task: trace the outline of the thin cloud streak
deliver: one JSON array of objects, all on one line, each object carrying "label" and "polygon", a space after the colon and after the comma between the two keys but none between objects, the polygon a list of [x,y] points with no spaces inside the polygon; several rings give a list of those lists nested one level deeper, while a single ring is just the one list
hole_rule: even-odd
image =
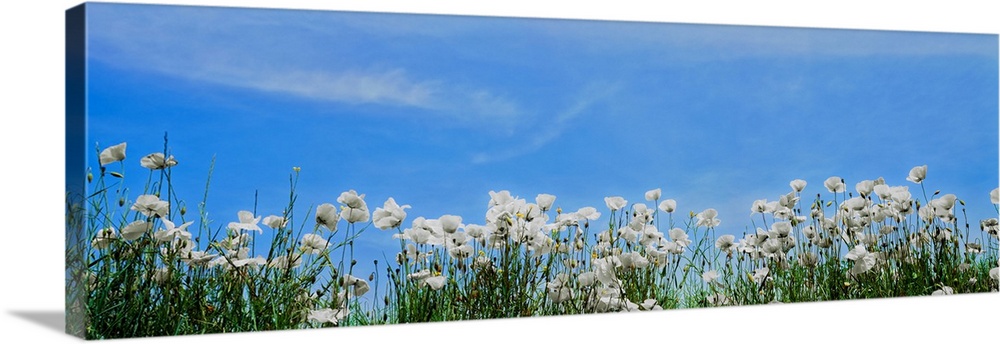
[{"label": "thin cloud streak", "polygon": [[474,164],[481,164],[505,161],[514,158],[535,152],[544,147],[549,143],[559,138],[572,124],[573,120],[587,113],[592,106],[614,95],[621,87],[620,83],[607,84],[595,83],[590,85],[577,97],[575,102],[565,110],[557,114],[552,122],[535,127],[538,128],[548,128],[541,131],[531,134],[527,143],[513,149],[509,149],[502,152],[483,152],[475,154],[470,161]]}]

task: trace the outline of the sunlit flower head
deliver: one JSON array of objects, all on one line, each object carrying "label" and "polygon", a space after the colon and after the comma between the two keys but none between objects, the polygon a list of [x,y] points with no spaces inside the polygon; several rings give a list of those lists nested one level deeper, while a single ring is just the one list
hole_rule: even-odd
[{"label": "sunlit flower head", "polygon": [[152,223],[142,220],[137,220],[126,225],[121,231],[121,237],[125,239],[130,241],[135,240],[142,236],[145,232],[149,231],[152,227]]},{"label": "sunlit flower head", "polygon": [[614,196],[612,197],[606,197],[604,198],[606,205],[610,210],[615,211],[623,208],[627,205],[627,201],[623,198],[619,196]]},{"label": "sunlit flower head", "polygon": [[125,159],[126,143],[124,142],[117,145],[112,146],[105,149],[99,154],[100,165],[103,166],[117,161],[121,161]]},{"label": "sunlit flower head", "polygon": [[269,227],[275,229],[284,228],[287,224],[287,220],[285,217],[274,215],[269,215],[263,219],[263,223]]},{"label": "sunlit flower head", "polygon": [[802,192],[808,183],[804,180],[800,179],[796,179],[792,181],[791,181],[789,185],[796,192]]},{"label": "sunlit flower head", "polygon": [[291,258],[285,255],[276,257],[272,259],[268,266],[275,268],[286,269],[293,269],[298,267],[302,262],[302,256],[298,255],[292,254]]},{"label": "sunlit flower head", "polygon": [[817,266],[819,257],[815,253],[806,251],[808,252],[803,252],[798,255],[798,260],[801,265],[811,268]]},{"label": "sunlit flower head", "polygon": [[314,254],[318,254],[329,247],[329,242],[322,237],[318,235],[309,233],[303,235],[302,239],[300,240],[301,248],[305,253]]},{"label": "sunlit flower head", "polygon": [[548,211],[554,203],[556,196],[549,194],[540,194],[536,196],[536,203],[542,211]]},{"label": "sunlit flower head", "polygon": [[360,195],[354,190],[350,190],[341,193],[341,195],[337,198],[337,202],[351,208],[365,208],[366,204],[364,200],[364,194]]},{"label": "sunlit flower head", "polygon": [[661,306],[657,305],[657,301],[654,299],[645,299],[639,306],[644,310],[660,310],[664,309]]},{"label": "sunlit flower head", "polygon": [[838,176],[832,176],[824,181],[824,185],[827,189],[829,191],[833,193],[843,192],[847,189],[842,179]]},{"label": "sunlit flower head", "polygon": [[704,272],[702,275],[703,280],[707,283],[718,283],[718,278],[720,277],[719,273],[715,270],[711,270]]},{"label": "sunlit flower head", "polygon": [[935,291],[930,295],[935,296],[951,295],[954,294],[954,290],[952,287],[946,286],[942,286],[942,288]]},{"label": "sunlit flower head", "polygon": [[582,220],[584,219],[592,221],[596,220],[601,217],[601,213],[597,211],[595,207],[585,207],[578,209],[576,215]]},{"label": "sunlit flower head", "polygon": [[428,286],[433,290],[438,290],[442,289],[447,281],[446,277],[442,275],[437,276],[428,277],[421,280],[420,284],[423,285]]},{"label": "sunlit flower head", "polygon": [[760,199],[754,201],[750,209],[752,214],[757,213],[766,213],[773,212],[773,208],[769,210],[767,204],[767,199]]},{"label": "sunlit flower head", "polygon": [[723,252],[730,253],[735,246],[735,235],[726,234],[721,236],[717,239],[715,243],[715,247]]},{"label": "sunlit flower head", "polygon": [[263,233],[263,230],[258,225],[261,219],[260,215],[259,217],[254,217],[252,212],[244,210],[238,211],[238,222],[231,222],[228,224],[228,228],[235,231],[242,230],[255,231],[259,233]]},{"label": "sunlit flower head", "polygon": [[878,197],[884,201],[891,199],[892,195],[891,188],[887,185],[882,184],[873,186],[873,191]]},{"label": "sunlit flower head", "polygon": [[174,240],[175,237],[179,237],[185,239],[190,240],[193,235],[185,229],[194,222],[188,222],[176,227],[173,222],[166,219],[162,219],[164,227],[163,229],[154,233],[154,239],[159,242],[168,242]]},{"label": "sunlit flower head", "polygon": [[845,258],[854,262],[854,266],[850,270],[851,275],[858,275],[867,271],[874,267],[877,261],[875,255],[867,251],[864,245],[857,245],[845,255]]},{"label": "sunlit flower head", "polygon": [[718,212],[713,208],[710,208],[703,211],[697,215],[698,222],[697,222],[696,226],[714,227],[718,226],[721,222],[721,220],[717,219]]},{"label": "sunlit flower head", "polygon": [[871,180],[864,180],[856,184],[856,190],[859,194],[863,196],[867,196],[871,194],[874,190],[875,183]]},{"label": "sunlit flower head", "polygon": [[350,275],[344,275],[342,278],[342,286],[345,288],[350,287],[354,287],[354,295],[359,297],[363,295],[369,291],[370,287],[367,281],[363,279]]},{"label": "sunlit flower head", "polygon": [[384,230],[386,229],[399,227],[408,214],[404,210],[412,207],[408,205],[399,206],[393,198],[389,197],[382,208],[376,208],[372,215],[374,223],[376,227]]},{"label": "sunlit flower head", "polygon": [[585,287],[593,285],[596,281],[596,275],[593,271],[590,271],[582,273],[578,276],[578,282],[581,286]]},{"label": "sunlit flower head", "polygon": [[444,232],[449,234],[454,233],[463,225],[461,216],[449,215],[442,215],[438,220]]},{"label": "sunlit flower head", "polygon": [[489,205],[491,207],[496,206],[505,205],[514,201],[514,199],[508,190],[504,190],[497,192],[490,190],[489,194],[491,198]]},{"label": "sunlit flower head", "polygon": [[214,259],[219,255],[215,254],[209,254],[203,251],[189,251],[185,252],[179,257],[182,262],[186,263],[190,266],[195,267],[206,267]]},{"label": "sunlit flower head", "polygon": [[141,166],[152,170],[157,170],[171,167],[177,165],[177,161],[175,160],[174,156],[165,157],[164,153],[152,153],[141,158],[140,163]]},{"label": "sunlit flower head", "polygon": [[165,217],[169,211],[169,202],[160,200],[158,196],[154,195],[140,195],[136,200],[132,206],[131,209],[139,212],[149,217],[156,216]]},{"label": "sunlit flower head", "polygon": [[336,231],[337,227],[340,217],[337,211],[337,207],[332,204],[328,203],[324,203],[317,207],[316,214],[316,222],[317,224],[326,228],[332,232]]},{"label": "sunlit flower head", "polygon": [[681,246],[685,247],[689,246],[692,242],[689,238],[687,234],[683,229],[679,228],[674,228],[667,232],[672,241],[676,243]]},{"label": "sunlit flower head", "polygon": [[331,323],[335,325],[342,319],[350,313],[348,309],[344,308],[333,309],[331,308],[323,308],[325,309],[314,310],[310,310],[306,320],[313,321],[323,323]]},{"label": "sunlit flower head", "polygon": [[645,193],[645,199],[648,201],[654,201],[658,200],[661,196],[663,191],[659,188],[656,189],[650,190]]},{"label": "sunlit flower head", "polygon": [[370,219],[370,215],[367,207],[359,208],[345,207],[341,209],[340,217],[346,221],[350,223],[366,222]]},{"label": "sunlit flower head", "polygon": [[677,204],[675,200],[671,199],[668,199],[661,202],[658,207],[661,211],[668,213],[672,213],[676,208]]},{"label": "sunlit flower head", "polygon": [[770,271],[768,267],[762,267],[755,270],[754,272],[750,277],[751,280],[757,283],[762,283],[766,280],[772,279],[769,273]]},{"label": "sunlit flower head", "polygon": [[97,249],[104,249],[110,246],[111,243],[117,240],[118,236],[116,230],[112,227],[108,227],[98,231],[95,236],[91,243],[92,246]]},{"label": "sunlit flower head", "polygon": [[927,165],[918,166],[914,167],[909,171],[909,175],[906,179],[914,183],[920,184],[926,178],[927,170]]}]

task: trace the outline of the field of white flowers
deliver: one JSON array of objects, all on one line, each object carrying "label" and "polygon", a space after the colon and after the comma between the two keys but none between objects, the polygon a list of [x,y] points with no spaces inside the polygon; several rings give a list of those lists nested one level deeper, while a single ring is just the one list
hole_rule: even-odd
[{"label": "field of white flowers", "polygon": [[[80,301],[89,320],[82,332],[92,339],[344,326],[726,306],[813,301],[990,292],[998,290],[998,218],[968,222],[964,201],[955,194],[926,193],[927,165],[910,169],[906,185],[887,185],[881,178],[848,184],[836,175],[823,181],[792,180],[787,193],[748,204],[756,231],[739,236],[715,233],[721,221],[715,208],[684,212],[658,189],[649,190],[637,200],[615,195],[604,198],[606,204],[572,210],[559,208],[557,195],[540,194],[528,200],[504,191],[490,192],[483,221],[414,208],[390,197],[372,211],[364,195],[352,189],[312,209],[300,209],[295,202],[299,169],[291,171],[288,207],[261,214],[246,210],[224,220],[228,225],[214,230],[207,227],[207,209],[188,210],[174,193],[170,171],[178,166],[175,157],[162,153],[145,154],[137,163],[151,172],[142,195],[131,201],[118,196],[124,177],[116,168],[128,162],[125,142],[99,151],[100,171],[88,177],[87,211],[82,220],[87,247],[75,248],[85,253],[85,267],[67,281],[69,289],[82,290]],[[399,250],[385,253],[395,261],[376,263],[375,271],[357,271],[354,241],[368,229],[394,232]],[[254,235],[273,237],[265,254],[251,255]],[[826,191],[814,197],[803,194],[807,184],[820,182]],[[1000,189],[988,191],[996,212]]]}]

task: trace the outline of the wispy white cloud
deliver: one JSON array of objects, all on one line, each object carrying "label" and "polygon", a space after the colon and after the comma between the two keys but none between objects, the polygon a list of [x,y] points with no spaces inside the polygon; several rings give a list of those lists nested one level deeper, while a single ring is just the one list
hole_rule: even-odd
[{"label": "wispy white cloud", "polygon": [[[368,104],[418,108],[447,119],[468,124],[484,124],[496,129],[510,131],[521,112],[519,104],[500,93],[481,86],[460,83],[441,75],[421,76],[411,70],[382,62],[364,62],[362,50],[356,57],[339,39],[344,33],[329,28],[329,16],[342,14],[287,11],[269,12],[247,9],[224,12],[214,8],[119,5],[106,7],[98,6],[92,11],[89,54],[91,58],[123,68],[151,71],[172,77],[287,96],[350,104]],[[321,36],[298,41],[302,30]]]},{"label": "wispy white cloud", "polygon": [[475,164],[491,163],[504,161],[538,151],[561,136],[567,129],[571,127],[575,120],[586,114],[596,104],[601,102],[614,95],[621,87],[620,83],[593,83],[586,86],[576,97],[573,103],[557,114],[549,121],[533,126],[532,130],[522,134],[526,138],[518,145],[507,147],[501,151],[480,152],[473,155],[471,162]]}]

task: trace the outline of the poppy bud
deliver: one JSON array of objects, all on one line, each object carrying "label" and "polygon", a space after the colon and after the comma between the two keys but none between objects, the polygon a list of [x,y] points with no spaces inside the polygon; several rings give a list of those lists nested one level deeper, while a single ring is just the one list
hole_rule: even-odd
[{"label": "poppy bud", "polygon": [[123,206],[125,203],[125,202],[124,198],[119,198],[118,203],[119,207]]},{"label": "poppy bud", "polygon": [[110,176],[111,175],[118,178],[123,178],[123,174],[116,172],[110,172]]},{"label": "poppy bud", "polygon": [[93,174],[88,172],[87,177],[87,179],[88,183],[91,183],[93,179]]}]

